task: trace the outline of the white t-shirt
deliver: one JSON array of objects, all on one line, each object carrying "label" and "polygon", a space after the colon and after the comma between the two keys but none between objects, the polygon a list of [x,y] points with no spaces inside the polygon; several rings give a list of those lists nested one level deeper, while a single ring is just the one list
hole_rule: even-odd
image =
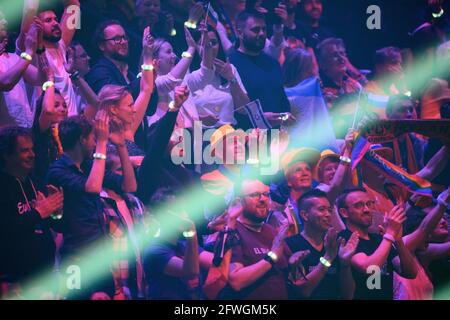
[{"label": "white t-shirt", "polygon": [[[32,127],[34,116],[34,111],[30,105],[26,85],[22,77],[15,86],[9,92],[3,91],[0,92],[0,126],[16,125],[29,128]],[[6,72],[7,70],[11,68],[19,62],[21,58],[17,55],[13,53],[0,55],[0,73]]]},{"label": "white t-shirt", "polygon": [[[187,75],[185,79],[191,93],[190,97],[196,108],[200,118],[204,118],[208,116],[213,116],[219,119],[217,123],[210,127],[219,127],[225,124],[236,124],[236,121],[234,117],[234,109],[243,106],[234,106],[234,103],[229,83],[221,84],[221,78],[216,74],[214,70],[201,66],[201,68]],[[235,77],[243,92],[246,93],[244,86],[238,73],[235,67],[231,65],[232,70]]]},{"label": "white t-shirt", "polygon": [[49,66],[53,69],[55,76],[55,87],[59,90],[65,101],[67,105],[68,109],[68,115],[71,116],[80,114],[84,107],[85,106],[79,105],[76,93],[75,93],[72,81],[71,82],[70,76],[65,69],[64,65],[66,62],[66,47],[63,40],[59,40],[57,48],[46,48],[46,56],[49,62]]}]

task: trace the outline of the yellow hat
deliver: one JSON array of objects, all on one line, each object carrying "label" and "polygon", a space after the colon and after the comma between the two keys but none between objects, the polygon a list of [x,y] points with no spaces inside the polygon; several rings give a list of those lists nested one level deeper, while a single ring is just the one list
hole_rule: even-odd
[{"label": "yellow hat", "polygon": [[246,136],[246,133],[242,130],[241,129],[235,130],[231,125],[227,124],[220,127],[211,135],[210,140],[210,146],[212,151],[215,148],[217,143],[221,142],[226,136],[233,133],[238,136]]},{"label": "yellow hat", "polygon": [[320,152],[314,149],[303,147],[304,148],[293,149],[286,153],[283,157],[281,161],[281,165],[283,169],[285,176],[286,176],[289,169],[293,164],[300,162],[304,162],[309,164],[313,169],[320,157]]},{"label": "yellow hat", "polygon": [[328,159],[332,159],[338,162],[340,158],[340,155],[329,149],[325,149],[327,150],[323,150],[320,155],[320,158],[317,163],[314,174],[315,179],[318,180],[319,176],[319,171],[324,161]]}]

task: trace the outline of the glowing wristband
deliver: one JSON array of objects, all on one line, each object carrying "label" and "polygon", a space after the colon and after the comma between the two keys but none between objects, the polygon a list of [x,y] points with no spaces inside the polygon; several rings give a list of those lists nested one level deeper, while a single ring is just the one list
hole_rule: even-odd
[{"label": "glowing wristband", "polygon": [[170,35],[173,37],[177,35],[177,32],[175,28],[174,27],[171,31]]},{"label": "glowing wristband", "polygon": [[29,54],[25,52],[22,52],[20,55],[21,58],[27,61],[31,62],[32,60],[32,56]]},{"label": "glowing wristband", "polygon": [[438,18],[442,17],[443,14],[444,16],[444,10],[442,7],[439,13],[432,13],[433,18],[437,19]]},{"label": "glowing wristband", "polygon": [[395,241],[394,237],[390,234],[385,233],[383,236],[383,238],[391,242],[391,243],[395,243]]},{"label": "glowing wristband", "polygon": [[93,156],[94,159],[102,160],[106,160],[106,158],[107,158],[105,154],[99,153],[94,153]]},{"label": "glowing wristband", "polygon": [[352,163],[351,162],[351,159],[347,157],[341,156],[340,156],[339,160],[348,164]]},{"label": "glowing wristband", "polygon": [[190,231],[185,231],[182,233],[183,237],[187,238],[191,238],[195,236],[196,234],[196,232],[192,230],[188,230]]},{"label": "glowing wristband", "polygon": [[325,257],[320,257],[320,259],[319,260],[321,264],[328,268],[331,267],[331,262],[324,258]]},{"label": "glowing wristband", "polygon": [[150,64],[145,64],[141,65],[142,72],[143,71],[152,71],[154,70],[154,66]]},{"label": "glowing wristband", "polygon": [[267,254],[268,257],[270,257],[270,259],[276,263],[278,260],[278,256],[273,251],[269,251]]},{"label": "glowing wristband", "polygon": [[49,88],[55,85],[53,81],[46,81],[42,86],[43,91],[45,91]]},{"label": "glowing wristband", "polygon": [[176,109],[175,104],[175,102],[173,101],[171,101],[168,106],[169,110],[175,110]]},{"label": "glowing wristband", "polygon": [[181,58],[186,58],[191,59],[193,57],[192,54],[186,51],[184,52],[183,52],[181,56],[183,57]]},{"label": "glowing wristband", "polygon": [[187,21],[183,24],[188,28],[192,29],[196,29],[197,28],[197,24],[195,22],[191,21]]}]

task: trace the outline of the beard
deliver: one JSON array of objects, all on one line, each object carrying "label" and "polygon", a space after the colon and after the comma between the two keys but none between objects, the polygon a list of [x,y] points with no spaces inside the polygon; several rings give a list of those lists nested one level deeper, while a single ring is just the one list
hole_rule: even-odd
[{"label": "beard", "polygon": [[246,49],[253,52],[260,52],[264,49],[265,45],[265,41],[260,41],[263,43],[259,44],[258,44],[256,40],[250,40],[249,38],[245,37],[243,39],[243,44]]},{"label": "beard", "polygon": [[126,62],[128,58],[128,53],[125,55],[120,54],[116,52],[115,52],[111,54],[111,57],[115,60],[123,62]]},{"label": "beard", "polygon": [[61,35],[57,36],[49,35],[51,36],[45,35],[43,37],[44,41],[45,40],[52,43],[58,43],[61,39]]},{"label": "beard", "polygon": [[251,213],[244,211],[243,214],[247,219],[255,223],[260,223],[264,222],[267,218],[267,214],[265,217],[261,217],[255,212],[256,213]]}]

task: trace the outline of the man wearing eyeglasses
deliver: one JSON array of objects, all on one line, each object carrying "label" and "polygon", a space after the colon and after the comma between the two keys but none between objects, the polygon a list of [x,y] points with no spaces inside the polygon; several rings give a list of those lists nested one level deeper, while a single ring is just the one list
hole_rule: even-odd
[{"label": "man wearing eyeglasses", "polygon": [[241,196],[236,200],[241,202],[241,214],[237,217],[237,221],[229,222],[228,227],[237,230],[240,238],[240,243],[232,248],[229,276],[229,286],[223,290],[223,298],[230,298],[236,300],[286,300],[288,296],[287,284],[289,265],[297,263],[306,256],[306,252],[295,253],[292,261],[287,259],[292,255],[284,242],[287,232],[287,224],[279,233],[272,227],[264,222],[268,216],[270,196],[269,187],[256,178],[244,178],[242,182],[236,184],[236,194]]},{"label": "man wearing eyeglasses", "polygon": [[[109,20],[98,25],[95,31],[94,40],[102,56],[92,68],[85,78],[92,90],[98,94],[103,87],[110,84],[129,87],[134,100],[138,98],[140,91],[140,80],[137,76],[134,70],[129,67],[129,58],[139,60],[139,57],[129,57],[129,39],[123,27],[119,21],[113,20]],[[143,120],[135,134],[135,142],[142,149],[146,150],[147,146],[146,136],[147,138],[148,122]],[[158,96],[157,90],[154,90],[149,106],[154,108],[147,108],[147,116],[152,115],[156,107]],[[144,65],[149,66],[145,61],[152,61],[152,53],[148,46],[142,52]],[[150,43],[153,39],[150,34],[145,36],[143,40]]]},{"label": "man wearing eyeglasses", "polygon": [[128,62],[129,53],[128,38],[124,29],[119,21],[109,20],[100,24],[95,31],[94,40],[102,56],[86,76],[87,81],[91,87],[97,94],[106,84],[113,84],[123,86],[127,86],[136,79],[136,74],[129,69]]},{"label": "man wearing eyeglasses", "polygon": [[338,235],[348,240],[353,232],[357,232],[359,236],[359,242],[354,255],[351,259],[351,265],[355,282],[354,299],[376,299],[393,300],[393,271],[408,279],[414,279],[417,274],[417,269],[410,252],[404,244],[402,237],[402,224],[407,219],[403,203],[395,206],[385,215],[384,226],[384,235],[369,233],[369,228],[372,224],[373,210],[376,203],[363,188],[346,190],[335,202],[341,216],[345,221],[347,229],[343,231]]}]

